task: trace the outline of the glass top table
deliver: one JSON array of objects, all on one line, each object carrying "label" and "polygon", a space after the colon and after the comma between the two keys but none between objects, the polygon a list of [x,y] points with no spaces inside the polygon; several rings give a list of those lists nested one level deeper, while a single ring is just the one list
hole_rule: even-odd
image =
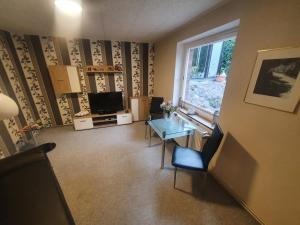
[{"label": "glass top table", "polygon": [[188,146],[189,138],[194,132],[196,128],[192,123],[178,114],[174,112],[171,118],[165,119],[167,118],[151,120],[148,121],[149,129],[149,148],[151,145],[151,129],[153,129],[162,140],[163,142],[162,147],[162,151],[161,168],[164,168],[165,146],[165,142],[170,139],[175,138],[186,136],[186,146]]}]

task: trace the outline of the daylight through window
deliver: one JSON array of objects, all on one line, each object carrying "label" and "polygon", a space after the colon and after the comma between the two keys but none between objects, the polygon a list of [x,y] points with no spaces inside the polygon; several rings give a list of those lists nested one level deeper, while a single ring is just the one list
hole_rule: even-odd
[{"label": "daylight through window", "polygon": [[235,37],[231,38],[187,49],[187,61],[185,79],[185,83],[183,92],[183,101],[188,103],[211,114],[215,113],[216,111],[220,111],[221,104],[231,63],[233,50],[235,45]]}]

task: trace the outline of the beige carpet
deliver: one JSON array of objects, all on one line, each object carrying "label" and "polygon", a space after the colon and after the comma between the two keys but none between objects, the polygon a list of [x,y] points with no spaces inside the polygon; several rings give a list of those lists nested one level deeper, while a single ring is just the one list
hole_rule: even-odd
[{"label": "beige carpet", "polygon": [[186,225],[202,225],[235,224],[239,225],[256,224],[258,223],[230,197],[210,176],[203,190],[202,186],[201,174],[179,171],[177,180],[178,187],[185,191],[173,190],[173,176],[174,172],[170,162],[173,143],[167,144],[166,169],[160,170],[161,147],[159,138],[153,138],[153,144],[159,143],[149,149],[144,138],[144,123],[140,122],[129,125],[120,126],[75,132],[72,127],[65,127],[48,129],[42,132],[40,140],[58,143],[57,147],[49,156],[73,216],[77,225]]}]

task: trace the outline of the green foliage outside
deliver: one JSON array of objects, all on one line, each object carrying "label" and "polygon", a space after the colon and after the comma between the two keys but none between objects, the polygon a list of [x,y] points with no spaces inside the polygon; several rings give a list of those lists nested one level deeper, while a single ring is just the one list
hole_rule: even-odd
[{"label": "green foliage outside", "polygon": [[201,48],[200,55],[199,59],[198,70],[197,72],[204,73],[205,68],[208,54],[209,46],[207,45],[205,46],[204,46]]},{"label": "green foliage outside", "polygon": [[[209,55],[210,55],[213,48],[213,44],[209,44],[198,48],[193,49],[190,53],[192,56],[191,78],[204,78],[205,74],[205,69],[207,65],[207,60],[209,60]],[[218,74],[219,74],[223,73],[228,74],[230,67],[232,59],[232,55],[235,44],[235,39],[231,39],[223,42],[222,50],[221,52],[220,59],[220,63],[218,69]]]},{"label": "green foliage outside", "polygon": [[230,67],[232,59],[232,55],[235,44],[235,39],[229,39],[231,40],[224,41],[223,44],[223,48],[221,54],[221,59],[219,73],[223,73],[228,74]]}]

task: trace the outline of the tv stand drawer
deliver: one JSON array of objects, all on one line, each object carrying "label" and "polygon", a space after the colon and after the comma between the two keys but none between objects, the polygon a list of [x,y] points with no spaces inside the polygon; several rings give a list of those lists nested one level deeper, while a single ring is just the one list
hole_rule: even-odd
[{"label": "tv stand drawer", "polygon": [[93,128],[93,122],[92,118],[74,118],[74,129],[77,130],[82,130],[89,129]]},{"label": "tv stand drawer", "polygon": [[126,113],[122,114],[117,114],[117,124],[119,125],[128,124],[132,123],[132,114],[130,113]]}]

